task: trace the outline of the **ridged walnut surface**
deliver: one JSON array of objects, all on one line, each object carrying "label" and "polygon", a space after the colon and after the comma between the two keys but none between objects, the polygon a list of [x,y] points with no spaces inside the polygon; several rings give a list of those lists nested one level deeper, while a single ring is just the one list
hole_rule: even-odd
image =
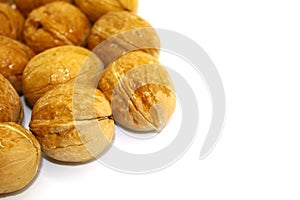
[{"label": "ridged walnut surface", "polygon": [[95,21],[99,19],[100,17],[108,12],[113,11],[123,11],[123,10],[127,11],[136,12],[138,8],[138,0],[75,0],[75,2],[78,6],[88,17],[91,21]]},{"label": "ridged walnut surface", "polygon": [[136,51],[134,52],[128,53],[118,59],[106,68],[102,75],[98,86],[108,98],[111,102],[115,121],[119,124],[129,129],[137,131],[146,131],[155,130],[159,132],[166,124],[172,115],[174,111],[176,103],[176,96],[174,90],[172,81],[166,69],[152,56],[141,51]]},{"label": "ridged walnut surface", "polygon": [[23,117],[24,113],[22,104],[19,95],[7,79],[0,73],[0,122],[15,122],[21,124],[23,120]]},{"label": "ridged walnut surface", "polygon": [[98,57],[88,50],[84,48],[75,46],[60,46],[45,51],[33,57],[27,65],[23,73],[23,92],[26,99],[29,105],[33,106],[36,101],[44,94],[58,85],[75,79],[76,78],[83,83],[89,85],[96,85],[98,79],[103,68],[102,64]]},{"label": "ridged walnut surface", "polygon": [[90,23],[86,16],[75,6],[66,2],[60,1],[56,2],[50,3],[33,10],[29,15],[25,22],[24,29],[24,38],[26,42],[31,49],[37,53],[41,52],[47,49],[58,46],[67,45],[71,45],[84,46],[86,42],[90,29]]},{"label": "ridged walnut surface", "polygon": [[23,71],[25,67],[31,58],[35,55],[33,51],[26,45],[20,42],[4,36],[0,36],[0,73],[6,77],[11,83],[20,95],[22,92],[22,79]]},{"label": "ridged walnut surface", "polygon": [[88,40],[89,49],[94,51],[102,60],[106,64],[108,64],[115,59],[122,55],[128,51],[137,50],[142,50],[154,56],[155,57],[159,57],[160,40],[158,35],[155,30],[147,21],[135,14],[130,12],[124,11],[120,11],[118,12],[111,12],[106,14],[99,19],[93,26],[90,34]]},{"label": "ridged walnut surface", "polygon": [[32,118],[30,124],[30,129],[36,136],[42,146],[42,150],[50,157],[59,161],[72,162],[83,162],[91,160],[97,157],[105,150],[112,140],[114,133],[114,122],[111,117],[112,113],[110,104],[102,92],[96,89],[76,84],[65,84],[48,92],[42,97],[37,102],[34,106],[32,113]]},{"label": "ridged walnut surface", "polygon": [[36,139],[31,132],[27,130],[20,125],[10,122],[8,123],[0,123],[0,188],[0,194],[14,192],[19,190],[23,188],[31,182],[35,176],[38,170],[40,162],[41,156],[41,150],[40,145]]},{"label": "ridged walnut surface", "polygon": [[57,1],[63,1],[71,3],[74,1],[72,0],[13,0],[16,5],[18,10],[25,16],[26,16],[33,10],[46,4]]},{"label": "ridged walnut surface", "polygon": [[0,3],[0,23],[1,27],[0,30],[0,35],[3,35],[9,37],[13,39],[17,39],[18,40],[22,38],[22,34],[24,23],[24,18],[21,13],[17,10],[12,8],[9,4],[5,3]]}]

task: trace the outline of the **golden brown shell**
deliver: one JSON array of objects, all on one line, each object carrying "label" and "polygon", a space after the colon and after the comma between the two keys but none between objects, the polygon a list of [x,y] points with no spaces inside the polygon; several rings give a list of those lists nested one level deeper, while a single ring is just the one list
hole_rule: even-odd
[{"label": "golden brown shell", "polygon": [[24,29],[24,38],[27,44],[31,49],[37,53],[41,52],[47,49],[58,46],[67,45],[73,45],[84,46],[86,42],[90,29],[90,23],[86,16],[76,7],[71,4],[62,1],[58,1],[47,4],[36,9],[31,12],[25,22]]},{"label": "golden brown shell", "polygon": [[100,17],[108,12],[113,11],[123,11],[123,10],[127,11],[136,12],[138,8],[138,0],[75,0],[75,2],[78,6],[88,17],[93,22],[99,19]]},{"label": "golden brown shell", "polygon": [[24,111],[23,110],[23,106],[20,99],[19,95],[7,79],[0,73],[0,122],[15,122],[21,124],[23,120]]},{"label": "golden brown shell", "polygon": [[65,83],[76,78],[83,83],[89,85],[95,85],[99,79],[103,66],[101,62],[98,57],[88,50],[84,48],[70,45],[71,46],[62,46],[53,48],[45,51],[33,57],[27,65],[23,73],[23,93],[29,105],[33,106],[36,101],[44,94],[58,85],[62,83]]},{"label": "golden brown shell", "polygon": [[30,59],[35,55],[33,51],[26,45],[21,42],[12,39],[4,36],[0,36],[0,73],[6,77],[14,87],[19,94],[23,93],[22,92],[22,79],[23,71]]},{"label": "golden brown shell", "polygon": [[106,68],[102,75],[98,86],[112,103],[112,106],[114,118],[117,123],[127,128],[137,131],[148,131],[153,130],[160,131],[166,124],[174,112],[176,104],[176,97],[171,79],[165,68],[152,56],[141,51],[136,51],[125,54]]},{"label": "golden brown shell", "polygon": [[16,9],[12,8],[9,4],[5,3],[0,3],[0,22],[1,26],[0,31],[0,35],[3,35],[9,37],[13,39],[19,40],[22,38],[22,34],[24,23],[24,18],[22,14]]},{"label": "golden brown shell", "polygon": [[74,1],[72,0],[13,0],[17,7],[21,12],[24,16],[28,16],[29,13],[33,10],[46,4],[57,1],[63,1],[71,3]]},{"label": "golden brown shell", "polygon": [[40,145],[32,133],[20,125],[10,122],[5,123],[0,123],[0,178],[1,182],[0,187],[0,194],[9,193],[17,191],[23,188],[31,182],[35,176],[38,170],[40,164],[41,156],[41,150]]},{"label": "golden brown shell", "polygon": [[158,35],[155,30],[148,22],[137,15],[133,13],[125,11],[121,11],[117,12],[111,12],[106,14],[99,19],[94,25],[88,38],[89,49],[96,53],[102,60],[104,64],[108,64],[112,61],[128,51],[141,50],[154,56],[155,57],[159,57],[160,40]]},{"label": "golden brown shell", "polygon": [[111,117],[112,113],[109,101],[106,98],[99,90],[81,85],[71,83],[67,84],[64,84],[48,92],[42,97],[37,102],[34,106],[32,114],[32,118],[30,124],[30,130],[36,135],[42,146],[43,151],[50,157],[59,161],[72,162],[85,162],[93,159],[103,152],[111,142],[114,134],[114,122]]}]

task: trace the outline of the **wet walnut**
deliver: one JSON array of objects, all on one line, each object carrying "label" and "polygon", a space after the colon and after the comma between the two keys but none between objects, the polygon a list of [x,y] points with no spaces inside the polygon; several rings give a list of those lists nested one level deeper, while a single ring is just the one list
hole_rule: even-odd
[{"label": "wet walnut", "polygon": [[22,79],[23,71],[25,67],[31,58],[35,55],[33,51],[26,45],[21,42],[12,39],[4,36],[0,36],[0,73],[6,77],[14,87],[20,95],[22,92]]},{"label": "wet walnut", "polygon": [[106,64],[110,63],[121,55],[127,52],[137,50],[141,50],[154,56],[159,57],[160,40],[158,35],[154,28],[145,20],[133,13],[125,11],[120,11],[118,12],[111,12],[106,14],[99,19],[94,25],[88,38],[88,43],[89,49],[96,53],[102,60]]},{"label": "wet walnut", "polygon": [[24,38],[27,44],[31,49],[37,53],[41,52],[47,49],[58,46],[66,45],[70,45],[85,46],[86,42],[90,29],[90,23],[86,16],[76,7],[69,3],[61,1],[58,1],[47,4],[36,9],[31,12],[25,22],[24,29]]},{"label": "wet walnut", "polygon": [[103,93],[97,89],[73,83],[67,83],[69,84],[64,84],[48,92],[42,97],[37,102],[34,106],[32,113],[32,118],[30,124],[30,130],[34,133],[41,144],[43,152],[50,157],[57,160],[67,162],[83,162],[91,160],[100,155],[109,145],[114,135],[114,122],[111,117],[112,113],[110,104]]},{"label": "wet walnut", "polygon": [[74,0],[14,0],[14,2],[19,10],[21,11],[24,16],[28,16],[29,13],[33,10],[46,4],[56,1],[65,1],[70,3]]},{"label": "wet walnut", "polygon": [[32,181],[36,174],[38,170],[40,164],[41,156],[41,150],[40,145],[32,133],[20,125],[10,122],[0,123],[0,178],[1,182],[0,187],[0,194],[9,193],[17,191],[25,187]]},{"label": "wet walnut", "polygon": [[45,51],[37,55],[33,58],[29,62],[24,70],[23,75],[23,93],[29,105],[33,106],[36,101],[45,93],[61,83],[65,83],[76,78],[84,84],[93,86],[96,86],[98,80],[100,76],[103,66],[101,62],[98,57],[88,50],[82,47],[67,45],[69,46],[62,46],[53,48]]},{"label": "wet walnut", "polygon": [[141,51],[136,51],[125,54],[106,68],[102,75],[98,86],[111,102],[115,121],[119,124],[127,128],[137,131],[148,131],[153,130],[160,131],[166,124],[172,115],[176,104],[176,96],[173,87],[172,81],[166,69],[152,56]]},{"label": "wet walnut", "polygon": [[12,8],[9,4],[5,3],[0,3],[0,22],[1,26],[0,31],[0,35],[3,35],[9,37],[13,39],[17,39],[17,40],[21,39],[24,23],[24,18],[20,12],[16,9]]},{"label": "wet walnut", "polygon": [[19,95],[7,79],[0,73],[0,122],[15,122],[21,124],[23,120],[23,117],[24,113],[22,104]]},{"label": "wet walnut", "polygon": [[91,21],[95,21],[99,19],[100,17],[108,12],[113,11],[123,11],[123,10],[127,11],[136,12],[138,7],[138,0],[75,0],[75,2],[78,6],[88,17]]}]

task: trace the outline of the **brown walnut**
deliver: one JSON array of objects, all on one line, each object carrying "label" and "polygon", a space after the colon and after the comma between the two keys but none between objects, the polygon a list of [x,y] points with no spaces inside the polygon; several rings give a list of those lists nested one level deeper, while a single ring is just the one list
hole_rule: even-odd
[{"label": "brown walnut", "polygon": [[16,91],[7,79],[0,73],[0,122],[15,122],[20,124],[22,123],[24,114],[23,107],[22,103],[18,94]]},{"label": "brown walnut", "polygon": [[30,59],[35,55],[33,51],[26,45],[19,41],[14,40],[10,38],[4,36],[0,36],[0,73],[6,77],[14,87],[20,95],[22,92],[22,79],[23,71]]},{"label": "brown walnut", "polygon": [[110,104],[103,93],[96,89],[71,82],[71,83],[61,85],[48,92],[36,102],[33,108],[32,117],[30,124],[30,130],[34,133],[41,144],[43,152],[50,157],[57,160],[67,162],[85,162],[93,159],[100,155],[109,145],[114,135],[114,122],[112,118],[112,113]]},{"label": "brown walnut", "polygon": [[28,16],[29,13],[33,10],[46,4],[57,1],[63,1],[67,2],[72,3],[73,0],[13,0],[17,7],[21,12],[24,16]]},{"label": "brown walnut", "polygon": [[33,58],[29,62],[24,70],[23,75],[23,93],[29,105],[33,106],[36,101],[44,94],[58,85],[62,83],[65,83],[76,78],[84,84],[93,86],[93,84],[95,85],[100,76],[103,66],[101,62],[98,57],[88,50],[84,48],[76,46],[69,45],[65,46],[62,46],[49,49],[37,55]]},{"label": "brown walnut", "polygon": [[113,11],[123,11],[123,10],[127,11],[136,12],[138,7],[138,0],[75,0],[75,2],[78,6],[88,17],[93,22],[99,19],[100,17],[108,12]]},{"label": "brown walnut", "polygon": [[0,22],[1,26],[0,31],[0,35],[2,35],[18,40],[22,39],[22,34],[24,23],[24,18],[22,14],[16,9],[12,8],[9,4],[5,3],[0,3]]},{"label": "brown walnut", "polygon": [[120,11],[118,12],[110,12],[101,17],[93,26],[90,34],[88,40],[89,49],[96,53],[101,59],[105,65],[109,64],[120,56],[127,52],[137,50],[141,50],[154,56],[155,57],[159,57],[160,40],[158,35],[154,28],[147,21],[135,14],[130,12],[124,11]]},{"label": "brown walnut", "polygon": [[66,45],[70,45],[85,46],[86,42],[90,29],[90,23],[86,16],[76,7],[69,3],[61,1],[58,1],[47,4],[36,9],[31,12],[25,22],[24,29],[24,38],[27,44],[31,49],[37,53],[41,52],[47,49],[58,46]]},{"label": "brown walnut", "polygon": [[17,191],[25,187],[32,181],[36,174],[38,170],[40,164],[41,156],[41,151],[40,144],[32,134],[32,133],[20,125],[12,122],[7,122],[3,123],[0,123],[0,178],[1,182],[0,187],[0,194],[9,193]]},{"label": "brown walnut", "polygon": [[111,102],[115,121],[119,124],[129,129],[137,131],[148,131],[155,130],[159,132],[165,126],[175,110],[176,102],[176,96],[174,90],[172,81],[166,69],[158,62],[156,58],[141,51],[135,51],[126,54],[116,60],[105,69],[102,75],[98,86]]}]

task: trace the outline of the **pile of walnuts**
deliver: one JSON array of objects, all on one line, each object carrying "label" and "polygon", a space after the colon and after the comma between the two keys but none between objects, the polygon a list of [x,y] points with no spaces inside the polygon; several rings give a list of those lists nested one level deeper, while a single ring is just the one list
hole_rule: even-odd
[{"label": "pile of walnuts", "polygon": [[[98,158],[111,143],[114,137],[114,130],[115,124],[139,133],[154,131],[160,132],[168,122],[175,110],[176,98],[172,81],[167,71],[158,61],[160,42],[159,37],[154,28],[145,20],[136,14],[138,6],[138,0],[0,0],[0,155],[0,194],[15,192],[23,188],[31,182],[37,173],[41,159],[41,150],[49,158],[60,161],[82,163]],[[32,109],[31,120],[27,131],[23,126],[23,106],[20,98],[23,94],[26,102]]]}]

